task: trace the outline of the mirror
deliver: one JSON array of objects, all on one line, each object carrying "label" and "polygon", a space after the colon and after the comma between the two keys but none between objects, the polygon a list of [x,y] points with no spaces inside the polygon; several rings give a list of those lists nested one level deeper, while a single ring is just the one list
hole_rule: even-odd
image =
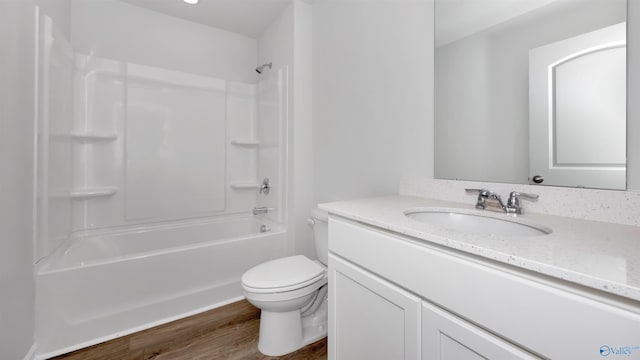
[{"label": "mirror", "polygon": [[435,174],[436,178],[496,182],[617,189],[626,189],[626,0],[435,0]]}]

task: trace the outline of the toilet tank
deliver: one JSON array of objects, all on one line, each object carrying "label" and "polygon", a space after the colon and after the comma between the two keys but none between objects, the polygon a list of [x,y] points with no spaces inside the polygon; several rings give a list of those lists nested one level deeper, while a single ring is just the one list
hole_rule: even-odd
[{"label": "toilet tank", "polygon": [[312,210],[311,215],[310,223],[312,224],[314,233],[314,241],[318,260],[322,263],[326,265],[328,264],[328,213],[320,209],[316,208]]}]

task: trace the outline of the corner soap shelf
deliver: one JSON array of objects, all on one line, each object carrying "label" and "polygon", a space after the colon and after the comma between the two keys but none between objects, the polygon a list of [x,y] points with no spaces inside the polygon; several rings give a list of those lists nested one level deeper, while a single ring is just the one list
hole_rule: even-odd
[{"label": "corner soap shelf", "polygon": [[117,134],[113,133],[104,133],[88,131],[74,131],[76,132],[71,132],[70,136],[72,140],[83,143],[91,143],[116,140],[118,138]]},{"label": "corner soap shelf", "polygon": [[250,147],[255,147],[259,145],[261,143],[257,140],[253,139],[235,139],[231,140],[231,145]]},{"label": "corner soap shelf", "polygon": [[99,197],[105,197],[114,195],[117,192],[118,188],[113,186],[106,186],[104,187],[93,187],[77,188],[71,191],[70,197],[74,199],[83,199]]},{"label": "corner soap shelf", "polygon": [[236,189],[258,189],[261,185],[261,183],[256,181],[236,181],[238,182],[233,182],[230,184],[231,188]]}]

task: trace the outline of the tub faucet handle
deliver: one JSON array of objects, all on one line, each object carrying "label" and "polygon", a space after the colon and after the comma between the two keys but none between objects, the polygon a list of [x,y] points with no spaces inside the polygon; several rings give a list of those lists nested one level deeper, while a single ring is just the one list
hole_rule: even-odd
[{"label": "tub faucet handle", "polygon": [[268,195],[270,191],[271,187],[269,178],[264,178],[261,184],[259,189],[259,193],[262,194]]}]

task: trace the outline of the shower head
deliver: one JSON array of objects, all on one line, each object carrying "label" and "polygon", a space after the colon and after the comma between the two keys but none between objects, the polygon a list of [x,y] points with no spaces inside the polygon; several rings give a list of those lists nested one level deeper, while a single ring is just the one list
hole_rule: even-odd
[{"label": "shower head", "polygon": [[267,63],[257,67],[255,70],[258,74],[261,74],[266,66],[267,67],[270,69],[272,68],[272,63],[270,62],[268,63]]}]

